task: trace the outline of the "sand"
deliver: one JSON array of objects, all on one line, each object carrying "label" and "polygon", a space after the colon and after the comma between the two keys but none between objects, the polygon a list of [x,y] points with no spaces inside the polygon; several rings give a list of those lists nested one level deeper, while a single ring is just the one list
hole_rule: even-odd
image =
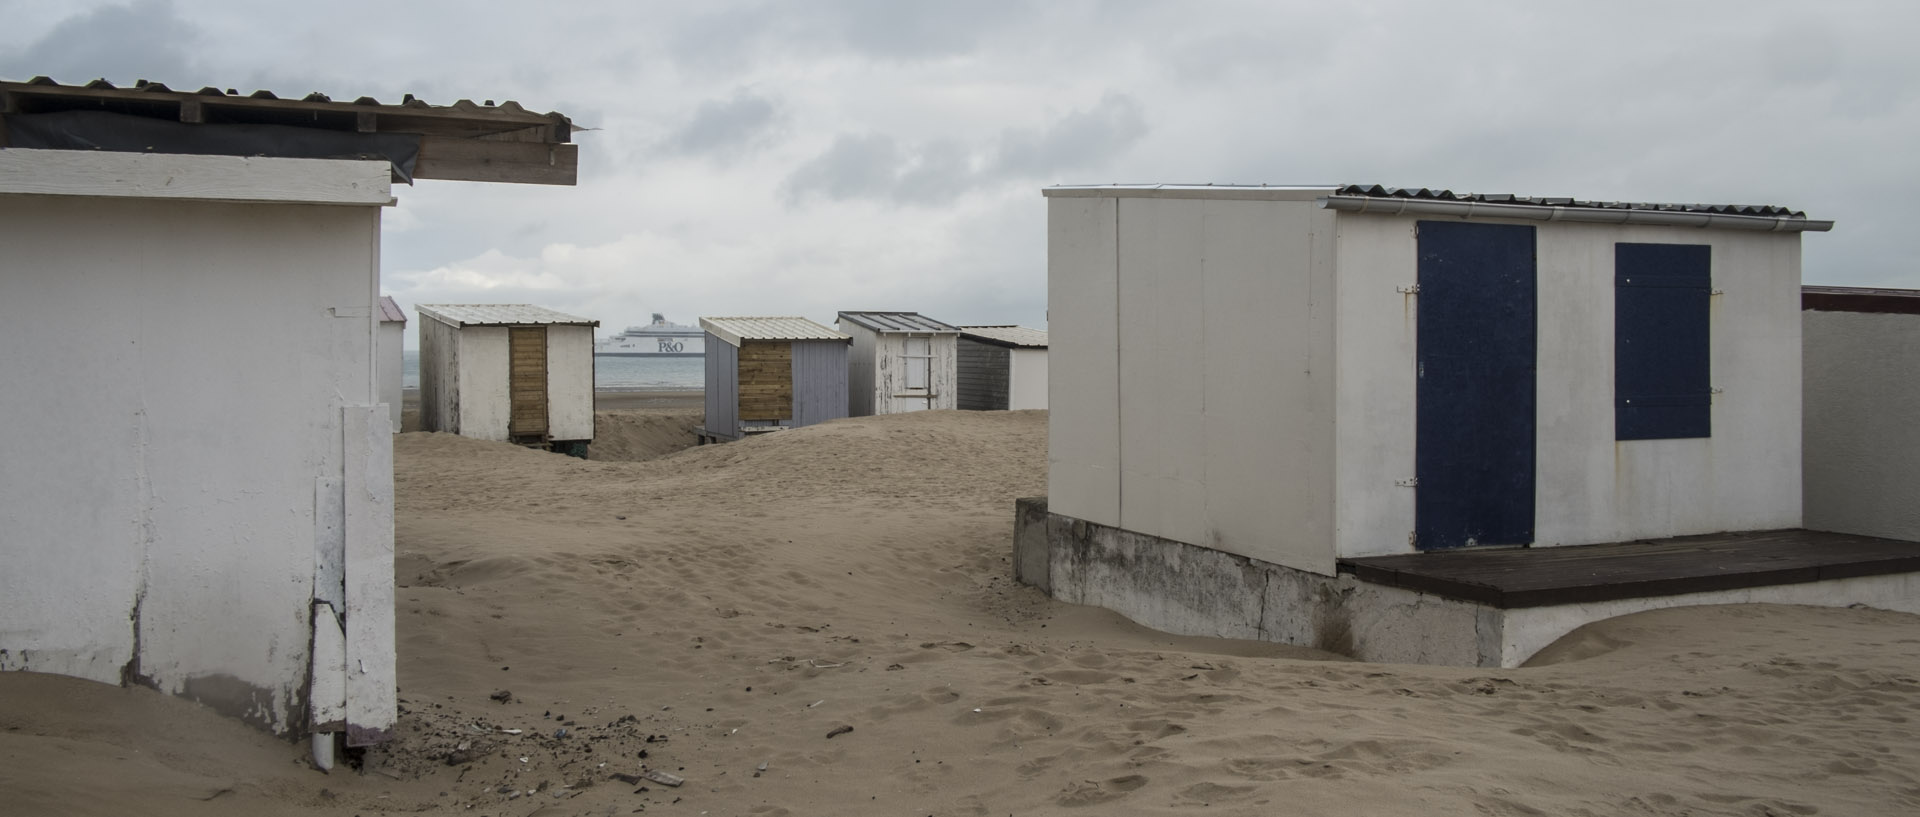
[{"label": "sand", "polygon": [[[1876,815],[1920,812],[1920,619],[1881,611],[1757,606],[1670,609],[1598,623],[1572,634],[1523,669],[1495,670],[1366,664],[1294,647],[1153,633],[1105,611],[1059,604],[1010,580],[1012,499],[1045,492],[1045,413],[933,413],[840,421],[721,446],[682,448],[658,432],[688,419],[683,408],[616,410],[622,461],[587,461],[439,434],[406,433],[396,438],[401,725],[399,739],[326,776],[306,767],[301,749],[154,692],[15,673],[0,675],[0,802],[17,814],[906,815],[1157,814],[1471,814]],[[640,778],[649,769],[685,778],[678,788]]]}]

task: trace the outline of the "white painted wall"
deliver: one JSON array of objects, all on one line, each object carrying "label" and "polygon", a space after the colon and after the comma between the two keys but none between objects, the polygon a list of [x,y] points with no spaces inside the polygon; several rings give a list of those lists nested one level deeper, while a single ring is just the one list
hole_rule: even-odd
[{"label": "white painted wall", "polygon": [[[125,188],[105,198],[55,194],[78,189],[99,169],[88,152],[36,163],[25,151],[0,150],[0,240],[7,262],[0,284],[1,413],[18,432],[0,437],[0,520],[7,568],[0,570],[0,668],[67,674],[113,684],[126,679],[189,696],[278,732],[296,729],[309,676],[310,608],[315,591],[316,482],[344,477],[343,407],[378,403],[374,348],[380,203],[387,201],[385,163],[315,162],[287,165],[226,157],[114,155],[101,160],[120,166]],[[211,198],[296,199],[303,195],[338,205],[328,192],[377,185],[359,206],[144,199],[124,195],[170,174],[175,186]],[[391,626],[383,642],[356,645],[391,666]]]},{"label": "white painted wall", "polygon": [[957,334],[916,334],[911,336],[927,339],[930,355],[927,390],[906,389],[905,353],[908,333],[869,333],[872,338],[873,359],[871,403],[875,414],[889,414],[923,410],[954,409],[957,401]]},{"label": "white painted wall", "polygon": [[403,348],[405,323],[382,321],[378,330],[377,353],[377,364],[380,387],[380,402],[388,404],[392,431],[397,432],[401,430],[404,372]]},{"label": "white painted wall", "polygon": [[421,431],[460,433],[461,421],[458,398],[460,393],[459,344],[458,329],[424,313],[417,317],[420,351]]},{"label": "white painted wall", "polygon": [[504,441],[509,439],[510,406],[508,329],[503,326],[472,326],[460,328],[454,332],[458,346],[458,391],[454,398],[457,402],[460,421],[457,432],[461,435],[483,440]]},{"label": "white painted wall", "polygon": [[554,325],[547,327],[549,434],[554,440],[571,441],[591,441],[594,436],[594,383],[593,326]]},{"label": "white painted wall", "polygon": [[1009,379],[1008,410],[1037,409],[1046,409],[1048,389],[1047,348],[1013,348],[1008,350]]},{"label": "white painted wall", "polygon": [[1048,199],[1048,325],[1052,372],[1049,380],[1048,477],[1049,508],[1055,513],[1114,527],[1120,526],[1120,464],[1118,351],[1117,224],[1118,199],[1110,197],[1054,197]]},{"label": "white painted wall", "polygon": [[[1798,527],[1800,520],[1799,241],[1798,235],[1667,227],[1535,223],[1539,263],[1536,542],[1540,546],[1584,544],[1722,531]],[[1395,292],[1417,279],[1415,218],[1341,214],[1339,224],[1338,553],[1341,557],[1410,552],[1409,537],[1414,528],[1414,490],[1393,485],[1413,475],[1417,298]],[[1704,244],[1712,246],[1713,297],[1710,364],[1715,388],[1711,439],[1616,441],[1613,408],[1614,246],[1616,242]]]},{"label": "white painted wall", "polygon": [[1920,315],[1804,311],[1804,479],[1805,525],[1810,528],[1920,541]]},{"label": "white painted wall", "polygon": [[[1332,214],[1314,209],[1310,200],[1219,200],[1161,197],[1090,198],[1057,195],[1050,200],[1050,353],[1060,358],[1050,377],[1050,506],[1058,513],[1317,572],[1333,571]],[[1111,510],[1118,523],[1081,514]]]}]

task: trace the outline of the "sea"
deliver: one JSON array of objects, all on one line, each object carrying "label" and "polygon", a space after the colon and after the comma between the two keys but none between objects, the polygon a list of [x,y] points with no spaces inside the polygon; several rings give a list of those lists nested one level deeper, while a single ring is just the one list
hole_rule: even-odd
[{"label": "sea", "polygon": [[[698,391],[704,389],[704,357],[633,357],[595,356],[595,389],[599,391]],[[406,349],[403,353],[403,389],[417,389],[419,384],[419,351]]]}]

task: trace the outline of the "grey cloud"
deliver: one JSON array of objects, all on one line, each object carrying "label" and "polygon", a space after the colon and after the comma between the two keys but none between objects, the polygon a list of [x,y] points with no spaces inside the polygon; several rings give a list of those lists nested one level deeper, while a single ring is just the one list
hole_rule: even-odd
[{"label": "grey cloud", "polygon": [[[796,204],[815,196],[835,200],[870,198],[920,205],[935,205],[948,202],[973,189],[1000,182],[1043,178],[1058,172],[1099,167],[1111,162],[1145,135],[1148,127],[1142,104],[1127,95],[1109,94],[1092,108],[1070,112],[1042,130],[1005,130],[991,149],[970,152],[964,144],[946,140],[904,145],[885,135],[841,135],[826,151],[799,167],[787,179],[783,188],[789,203]],[[985,158],[976,164],[975,153]]]},{"label": "grey cloud", "polygon": [[188,54],[200,38],[199,31],[177,15],[171,3],[163,0],[143,0],[126,5],[105,6],[66,18],[19,53],[0,56],[0,74],[21,79],[43,74],[65,83],[78,84],[102,77],[123,86],[141,78],[164,82],[177,87],[190,85],[198,80],[190,75]]},{"label": "grey cloud", "polygon": [[755,63],[797,56],[852,53],[872,60],[919,61],[943,59],[976,51],[995,34],[1003,34],[1021,21],[1038,17],[1041,7],[1025,0],[941,0],[937,2],[899,2],[895,0],[837,0],[799,4],[780,2],[747,3],[708,10],[689,19],[673,33],[670,49],[677,61],[709,73],[717,71],[738,72]]},{"label": "grey cloud", "polygon": [[839,200],[869,197],[890,197],[900,176],[901,152],[893,139],[883,135],[855,135],[841,134],[825,152],[804,164],[788,177],[784,186],[789,202],[794,203],[813,195]]},{"label": "grey cloud", "polygon": [[1148,128],[1142,105],[1130,96],[1109,93],[1092,109],[1070,113],[1042,132],[1008,130],[1001,136],[997,166],[1004,176],[1033,177],[1064,170],[1076,170],[1099,166],[1118,155],[1146,134]]},{"label": "grey cloud", "polygon": [[709,100],[701,104],[690,121],[666,139],[665,147],[668,152],[685,155],[733,155],[762,141],[779,122],[780,113],[773,101],[743,89],[735,92],[730,98]]}]

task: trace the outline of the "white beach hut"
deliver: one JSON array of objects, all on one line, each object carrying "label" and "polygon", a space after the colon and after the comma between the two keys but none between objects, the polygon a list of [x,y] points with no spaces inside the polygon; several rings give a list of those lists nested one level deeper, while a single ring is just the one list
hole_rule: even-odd
[{"label": "white beach hut", "polygon": [[593,330],[600,322],[526,304],[477,305],[425,304],[415,307],[420,317],[421,429],[427,431],[442,431],[485,440],[508,441],[585,457],[594,434],[594,383]]},{"label": "white beach hut", "polygon": [[1808,286],[1803,289],[1804,387],[1805,524],[1808,528],[1920,541],[1920,290],[1824,286]]},{"label": "white beach hut", "polygon": [[960,327],[956,358],[957,408],[964,410],[1015,410],[1048,408],[1047,335],[1045,331],[1010,325]]},{"label": "white beach hut", "polygon": [[[13,429],[0,448],[0,668],[61,674],[181,695],[279,735],[313,735],[316,761],[330,766],[337,732],[354,746],[386,740],[396,721],[391,413],[382,396],[380,267],[381,213],[393,200],[393,179],[475,178],[571,184],[575,153],[565,116],[528,114],[516,106],[404,106],[170,90],[158,84],[65,86],[43,77],[24,83],[0,82],[0,350],[0,413]],[[527,141],[475,139],[510,130]]]},{"label": "white beach hut", "polygon": [[[1364,187],[1121,186],[1048,188],[1051,387],[1047,507],[1025,509],[1019,574],[1066,600],[1110,607],[1163,630],[1307,643],[1378,660],[1510,666],[1584,621],[1656,606],[1770,598],[1817,604],[1920,605],[1888,571],[1913,545],[1824,536],[1801,529],[1800,233],[1832,226],[1778,207],[1623,204]],[[1784,563],[1799,566],[1791,586],[1771,587]]]},{"label": "white beach hut", "polygon": [[772,432],[846,417],[849,336],[803,317],[713,317],[699,319],[705,335],[705,424],[695,431],[701,443],[733,441],[751,434]]},{"label": "white beach hut", "polygon": [[404,383],[404,335],[407,319],[405,313],[390,295],[379,298],[380,324],[377,341],[377,367],[380,384],[381,401],[389,406],[392,431],[401,432]]},{"label": "white beach hut", "polygon": [[955,384],[958,328],[911,312],[844,311],[838,313],[837,326],[852,338],[848,384],[850,417],[935,409],[954,409],[958,392]]}]

